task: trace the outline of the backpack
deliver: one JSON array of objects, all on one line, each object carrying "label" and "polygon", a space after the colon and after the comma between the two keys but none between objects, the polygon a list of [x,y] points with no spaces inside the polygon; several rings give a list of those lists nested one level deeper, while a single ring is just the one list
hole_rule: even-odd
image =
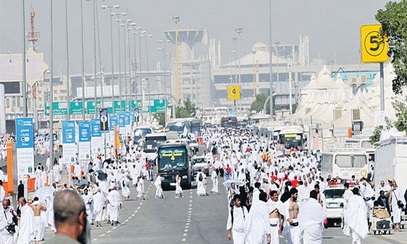
[{"label": "backpack", "polygon": [[199,175],[198,181],[203,181],[203,177],[201,172]]},{"label": "backpack", "polygon": [[[231,208],[230,212],[231,210],[231,221],[233,227],[234,217],[233,213],[234,207],[234,205],[232,205]],[[243,210],[242,211],[244,219],[245,219],[245,215],[243,206],[239,207]]]}]

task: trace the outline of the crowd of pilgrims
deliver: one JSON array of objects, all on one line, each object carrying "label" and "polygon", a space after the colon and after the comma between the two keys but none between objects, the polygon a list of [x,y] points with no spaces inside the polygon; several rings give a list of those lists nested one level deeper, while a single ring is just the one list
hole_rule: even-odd
[{"label": "crowd of pilgrims", "polygon": [[358,179],[354,176],[350,179],[342,179],[330,176],[326,179],[322,178],[318,166],[320,159],[319,151],[300,150],[293,148],[281,152],[276,142],[254,136],[248,131],[236,130],[212,131],[206,138],[209,158],[213,160],[213,169],[226,179],[228,194],[228,218],[227,223],[228,239],[236,243],[279,243],[280,237],[284,237],[288,243],[322,243],[323,237],[323,231],[328,225],[326,210],[327,204],[323,191],[330,186],[344,189],[344,209],[342,217],[342,227],[344,235],[351,236],[352,243],[360,243],[368,234],[371,227],[373,210],[378,206],[385,207],[392,218],[395,231],[400,231],[400,225],[404,211],[399,202],[406,203],[404,191],[398,188],[394,179],[388,179],[388,185],[382,180],[379,186],[375,186],[370,174],[367,178]]},{"label": "crowd of pilgrims", "polygon": [[[322,243],[322,235],[326,222],[326,204],[323,192],[330,184],[345,183],[345,209],[343,225],[345,234],[352,237],[352,243],[359,243],[368,234],[368,211],[374,204],[383,205],[392,212],[394,224],[400,224],[401,212],[397,212],[394,199],[404,199],[394,180],[389,180],[387,185],[383,183],[377,187],[368,179],[351,179],[347,181],[337,178],[323,179],[318,169],[319,153],[291,148],[288,153],[279,151],[276,142],[254,136],[251,131],[241,130],[226,130],[208,129],[201,133],[207,148],[202,154],[207,157],[212,172],[209,177],[201,170],[196,177],[198,196],[207,196],[208,177],[212,182],[211,194],[219,194],[218,181],[223,178],[226,187],[228,211],[227,228],[227,238],[235,243],[279,243],[281,235],[290,243]],[[35,186],[37,190],[43,188],[47,174],[52,174],[54,181],[53,187],[55,191],[69,189],[80,192],[86,205],[88,222],[98,228],[106,225],[113,226],[119,224],[119,214],[125,200],[129,200],[132,186],[137,190],[137,199],[145,200],[144,189],[146,181],[153,181],[156,189],[155,199],[164,199],[164,193],[161,187],[161,176],[155,173],[153,161],[149,160],[149,156],[137,148],[132,140],[128,139],[117,152],[111,151],[106,155],[98,155],[93,161],[85,165],[78,160],[71,168],[59,157],[52,162],[48,157],[44,167],[40,164],[36,169],[37,180]],[[20,211],[21,216],[20,223],[15,233],[10,233],[4,229],[10,222],[10,218],[4,218],[0,215],[1,240],[5,243],[16,243],[17,238],[23,240],[40,241],[44,239],[44,234],[47,227],[54,231],[53,216],[53,194],[45,198],[32,200],[31,206],[39,206],[36,211]],[[176,187],[175,192],[176,199],[184,196],[180,183],[181,179],[178,174],[175,178]],[[62,184],[62,178],[70,176],[71,181],[67,184]],[[119,156],[115,160],[111,160],[116,152]],[[18,205],[22,210],[25,200]],[[11,208],[12,215],[18,213]],[[374,195],[377,200],[373,203]]]}]

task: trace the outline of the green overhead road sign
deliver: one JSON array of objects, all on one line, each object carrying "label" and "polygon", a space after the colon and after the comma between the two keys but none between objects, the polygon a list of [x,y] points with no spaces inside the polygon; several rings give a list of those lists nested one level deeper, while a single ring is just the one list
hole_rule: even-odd
[{"label": "green overhead road sign", "polygon": [[165,99],[154,99],[153,104],[154,105],[149,107],[151,108],[148,110],[152,113],[160,113],[165,112],[167,103],[167,100]]},{"label": "green overhead road sign", "polygon": [[[53,115],[56,116],[66,115],[68,114],[67,103],[65,102],[53,102],[52,107]],[[45,110],[45,114],[48,115],[49,115],[49,107],[48,103],[45,103],[44,106]]]},{"label": "green overhead road sign", "polygon": [[74,115],[78,114],[82,114],[83,112],[83,102],[81,101],[77,101],[75,102],[70,102],[70,106],[69,108],[70,114]]},{"label": "green overhead road sign", "polygon": [[135,108],[141,109],[142,107],[142,101],[140,100],[131,100],[129,101],[130,111],[134,111]]},{"label": "green overhead road sign", "polygon": [[101,101],[97,101],[96,106],[95,108],[95,102],[93,101],[87,101],[86,104],[87,112],[86,110],[87,114],[95,114],[97,110],[99,113],[99,109],[101,108]]},{"label": "green overhead road sign", "polygon": [[113,113],[117,113],[124,112],[126,108],[126,101],[124,100],[114,100],[113,105]]}]

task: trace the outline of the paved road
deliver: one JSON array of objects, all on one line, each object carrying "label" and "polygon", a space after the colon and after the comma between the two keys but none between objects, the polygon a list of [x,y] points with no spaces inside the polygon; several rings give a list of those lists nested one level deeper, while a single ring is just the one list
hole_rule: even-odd
[{"label": "paved road", "polygon": [[[173,243],[208,244],[233,243],[226,240],[226,228],[227,212],[226,195],[224,189],[222,189],[221,195],[212,195],[205,197],[197,197],[195,187],[190,190],[184,190],[184,197],[177,199],[174,196],[174,191],[164,191],[166,199],[154,199],[155,189],[151,182],[146,181],[146,189],[147,197],[145,201],[135,200],[136,193],[135,188],[131,188],[133,200],[124,202],[124,208],[120,213],[119,221],[122,223],[117,227],[112,227],[107,225],[97,228],[92,225],[92,243],[138,243],[143,244],[160,243]],[[388,243],[398,244],[406,243],[407,237],[407,230],[400,233],[396,233],[389,235],[370,235],[362,242],[371,244]],[[343,236],[340,227],[330,227],[324,231],[324,243],[330,244],[339,243],[351,243],[351,238]],[[281,243],[286,243],[285,239],[281,238]],[[211,186],[211,181],[208,185],[209,190]]]}]

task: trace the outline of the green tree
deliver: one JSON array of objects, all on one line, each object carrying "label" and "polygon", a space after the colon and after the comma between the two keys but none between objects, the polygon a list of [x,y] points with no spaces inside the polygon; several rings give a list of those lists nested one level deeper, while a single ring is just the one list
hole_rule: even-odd
[{"label": "green tree", "polygon": [[256,97],[255,101],[253,101],[250,107],[250,111],[254,111],[259,112],[263,110],[263,107],[266,100],[268,96],[267,94],[257,94]]},{"label": "green tree", "polygon": [[392,85],[393,91],[397,94],[402,93],[402,89],[407,83],[407,30],[407,0],[403,0],[399,2],[388,2],[386,5],[384,10],[379,10],[375,17],[377,21],[381,23],[382,27],[382,34],[386,35],[388,39],[389,43],[389,49],[388,54],[391,58],[391,62],[394,66],[396,77],[393,81]]},{"label": "green tree", "polygon": [[154,118],[158,121],[160,125],[165,126],[166,121],[165,120],[165,113],[155,113],[154,116]]},{"label": "green tree", "polygon": [[404,101],[396,101],[392,103],[395,110],[395,115],[397,119],[394,124],[397,130],[402,131],[406,131],[407,133],[407,108],[406,104],[407,100],[405,97]]},{"label": "green tree", "polygon": [[187,99],[183,101],[183,106],[179,105],[176,108],[176,117],[179,118],[183,118],[194,117],[196,113],[197,108],[195,104],[188,98]]}]

